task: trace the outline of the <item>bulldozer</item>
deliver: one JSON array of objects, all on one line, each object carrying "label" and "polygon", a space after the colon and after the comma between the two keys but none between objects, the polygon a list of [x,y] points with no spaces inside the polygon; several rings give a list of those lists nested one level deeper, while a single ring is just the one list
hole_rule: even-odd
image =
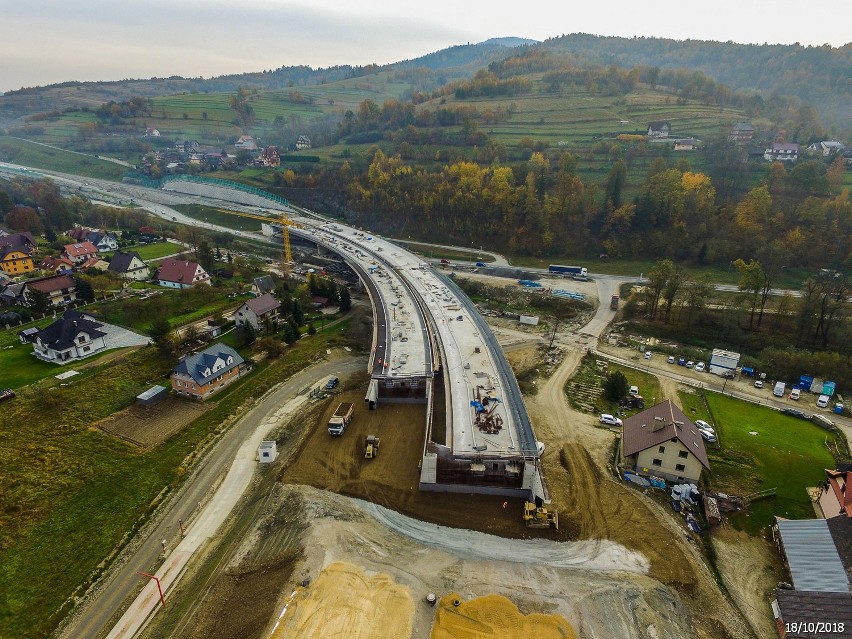
[{"label": "bulldozer", "polygon": [[554,510],[550,510],[542,506],[538,508],[535,503],[527,501],[524,505],[523,519],[528,528],[547,528],[551,526],[558,530],[558,513]]},{"label": "bulldozer", "polygon": [[372,459],[377,457],[380,443],[380,438],[373,435],[367,435],[365,441],[365,459]]}]

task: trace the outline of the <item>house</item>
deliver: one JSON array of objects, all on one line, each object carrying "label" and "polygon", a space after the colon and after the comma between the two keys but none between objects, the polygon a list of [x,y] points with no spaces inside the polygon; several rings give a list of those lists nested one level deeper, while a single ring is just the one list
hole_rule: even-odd
[{"label": "house", "polygon": [[148,279],[149,275],[149,270],[148,266],[141,258],[137,252],[124,252],[118,251],[113,256],[109,266],[108,270],[113,273],[124,279],[132,281],[140,281]]},{"label": "house", "polygon": [[820,488],[819,501],[820,509],[826,519],[838,516],[844,516],[848,518],[852,518],[852,478],[852,464],[846,463],[837,464],[837,469],[825,469],[826,478]]},{"label": "house", "polygon": [[258,331],[270,322],[275,326],[279,316],[280,303],[271,293],[266,293],[258,297],[250,299],[243,304],[235,313],[234,318],[237,325],[251,325],[255,331]]},{"label": "house", "polygon": [[259,296],[268,293],[273,293],[276,287],[274,279],[272,275],[266,275],[264,276],[256,277],[253,281],[252,288],[252,292]]},{"label": "house", "polygon": [[38,267],[42,270],[51,271],[55,273],[68,273],[72,272],[75,265],[73,261],[63,257],[46,256]]},{"label": "house", "polygon": [[155,276],[155,278],[161,286],[176,288],[189,288],[198,284],[210,284],[210,276],[201,266],[193,262],[171,259],[166,259],[162,263]]},{"label": "house", "polygon": [[25,295],[26,283],[6,283],[0,286],[0,303],[11,306],[18,305],[23,305],[27,303]]},{"label": "house", "polygon": [[90,257],[95,257],[98,253],[97,247],[90,241],[83,241],[78,243],[65,245],[62,256],[72,261],[76,264],[79,264],[85,261]]},{"label": "house", "polygon": [[27,246],[32,249],[32,253],[39,253],[37,243],[33,235],[29,232],[25,232],[7,233],[0,235],[0,245],[4,245],[8,244],[18,246]]},{"label": "house", "polygon": [[845,149],[845,145],[838,141],[828,140],[812,144],[807,148],[810,152],[819,154],[824,157],[828,157],[843,153]]},{"label": "house", "polygon": [[647,132],[647,136],[651,138],[656,138],[663,139],[669,137],[671,130],[671,124],[667,121],[654,121],[649,123]]},{"label": "house", "polygon": [[280,164],[280,157],[276,147],[274,146],[267,146],[261,151],[260,155],[255,162],[261,166],[270,167],[278,167]]},{"label": "house", "polygon": [[326,308],[330,306],[330,299],[326,297],[322,296],[312,296],[312,304],[317,310],[321,309]]},{"label": "house", "polygon": [[118,249],[118,242],[115,236],[111,234],[107,233],[100,238],[95,244],[99,251],[114,251]]},{"label": "house", "polygon": [[107,272],[110,263],[96,256],[95,257],[91,257],[76,266],[78,271],[85,271],[91,269],[95,269],[103,272]]},{"label": "house", "polygon": [[181,152],[186,153],[190,153],[199,149],[199,143],[194,140],[185,139],[187,140],[176,140],[175,145],[175,149]]},{"label": "house", "polygon": [[35,264],[31,254],[33,250],[28,244],[14,244],[6,242],[5,236],[0,242],[0,269],[5,273],[12,275],[18,275],[35,270]]},{"label": "house", "polygon": [[750,145],[754,134],[754,129],[749,123],[740,122],[734,126],[732,132],[729,136],[728,139],[738,146],[746,146]]},{"label": "house", "polygon": [[245,136],[240,136],[236,143],[234,144],[235,148],[242,150],[257,150],[257,144],[252,136],[243,135]]},{"label": "house", "polygon": [[697,148],[698,144],[697,140],[690,138],[684,139],[676,139],[674,142],[674,151],[683,150],[694,150]]},{"label": "house", "polygon": [[763,158],[770,161],[794,161],[798,158],[799,150],[799,144],[773,143],[770,149],[766,149]]},{"label": "house", "polygon": [[39,358],[46,361],[58,363],[63,363],[73,359],[79,359],[87,357],[107,348],[105,338],[107,333],[98,329],[104,326],[89,316],[72,309],[67,309],[61,317],[45,328],[38,331],[34,338],[30,338],[34,347],[34,354]]},{"label": "house", "polygon": [[158,129],[151,127],[146,127],[145,137],[160,137],[160,133]]},{"label": "house", "polygon": [[[779,636],[783,639],[840,636],[846,631],[834,632],[842,628],[852,628],[852,595],[850,591],[850,575],[852,571],[852,518],[843,516],[830,519],[792,520],[776,517],[772,530],[773,537],[790,574],[792,587],[779,587],[771,606]],[[811,632],[814,628],[829,621],[836,625],[830,632]]]},{"label": "house", "polygon": [[96,243],[102,237],[93,229],[80,226],[76,226],[69,230],[66,234],[77,242],[90,241]]},{"label": "house", "polygon": [[300,135],[297,140],[295,146],[297,150],[310,149],[311,147],[311,141],[307,135]]},{"label": "house", "polygon": [[76,300],[76,286],[71,276],[66,274],[56,275],[32,279],[23,283],[22,297],[29,303],[31,302],[31,291],[37,291],[47,294],[50,305],[57,306],[68,304]]},{"label": "house", "polygon": [[695,426],[674,403],[668,400],[624,420],[621,443],[624,465],[640,474],[657,476],[681,483],[698,483],[702,470],[710,468],[703,438]]},{"label": "house", "polygon": [[249,372],[251,368],[235,350],[225,344],[217,343],[198,353],[188,356],[173,369],[170,376],[173,390],[178,394],[196,399],[203,400],[235,381],[241,376]]}]

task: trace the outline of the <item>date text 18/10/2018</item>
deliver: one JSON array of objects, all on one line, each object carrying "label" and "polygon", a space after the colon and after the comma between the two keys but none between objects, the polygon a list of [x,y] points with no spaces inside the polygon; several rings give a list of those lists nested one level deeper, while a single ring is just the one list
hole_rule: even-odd
[{"label": "date text 18/10/2018", "polygon": [[806,622],[785,622],[785,629],[787,633],[822,633],[829,634],[838,633],[836,634],[844,633],[846,629],[844,622]]}]

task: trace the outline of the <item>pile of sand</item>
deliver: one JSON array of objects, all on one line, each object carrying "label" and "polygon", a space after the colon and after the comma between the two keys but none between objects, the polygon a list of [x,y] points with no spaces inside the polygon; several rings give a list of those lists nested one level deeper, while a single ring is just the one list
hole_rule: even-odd
[{"label": "pile of sand", "polygon": [[349,563],[335,562],[324,569],[309,587],[297,594],[280,619],[270,639],[283,639],[287,637],[345,637],[353,639],[397,639],[410,637],[413,629],[414,604],[407,587],[396,583],[386,574],[367,575],[363,569]]},{"label": "pile of sand", "polygon": [[[468,639],[515,639],[521,637],[525,639],[577,639],[577,635],[567,620],[560,615],[535,613],[524,616],[509,599],[499,595],[490,594],[464,602],[455,592],[440,599],[435,622],[430,639],[455,639],[461,637]],[[458,601],[458,606],[453,604]]]}]

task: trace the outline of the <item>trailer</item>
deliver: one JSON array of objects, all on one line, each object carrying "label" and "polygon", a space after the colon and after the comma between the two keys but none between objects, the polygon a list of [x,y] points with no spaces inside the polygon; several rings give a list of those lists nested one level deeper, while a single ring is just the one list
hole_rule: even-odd
[{"label": "trailer", "polygon": [[337,407],[334,413],[329,420],[328,425],[328,433],[335,436],[341,436],[351,421],[354,410],[353,404],[348,402],[341,402]]},{"label": "trailer", "polygon": [[738,366],[741,357],[740,353],[732,352],[721,349],[713,349],[709,363],[709,372],[721,376],[735,372]]},{"label": "trailer", "polygon": [[551,264],[548,269],[550,273],[564,275],[574,275],[587,276],[587,268],[578,266],[555,265]]}]

